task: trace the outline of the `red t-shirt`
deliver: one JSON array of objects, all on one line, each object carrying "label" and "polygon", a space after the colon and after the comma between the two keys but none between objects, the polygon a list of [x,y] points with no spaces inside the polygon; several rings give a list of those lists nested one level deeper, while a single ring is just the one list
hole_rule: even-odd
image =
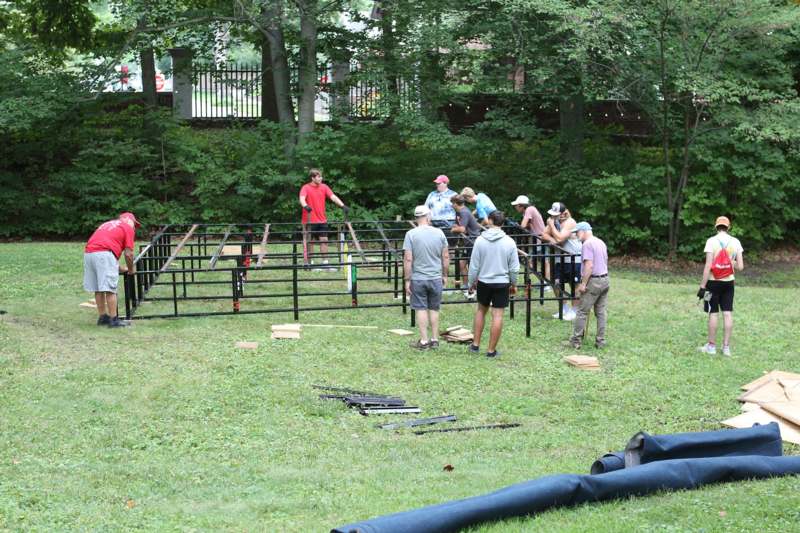
[{"label": "red t-shirt", "polygon": [[135,230],[128,224],[118,219],[114,219],[106,222],[99,226],[97,230],[91,236],[85,248],[86,253],[109,251],[118,259],[125,248],[129,248],[133,251]]},{"label": "red t-shirt", "polygon": [[307,205],[311,206],[310,220],[308,220],[309,213],[304,209],[301,208],[302,212],[302,223],[323,223],[327,222],[325,207],[326,198],[327,199],[334,195],[332,191],[326,184],[315,185],[307,182],[301,189],[300,196],[305,196]]}]

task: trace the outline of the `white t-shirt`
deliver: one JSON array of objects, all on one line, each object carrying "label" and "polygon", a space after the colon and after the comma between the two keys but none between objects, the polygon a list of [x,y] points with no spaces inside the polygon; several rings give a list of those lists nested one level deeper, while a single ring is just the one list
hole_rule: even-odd
[{"label": "white t-shirt", "polygon": [[[737,238],[733,237],[726,233],[722,232],[713,237],[709,238],[705,244],[704,253],[713,253],[712,258],[716,258],[723,247],[726,249],[732,263],[735,264],[736,258],[739,254],[743,253],[743,249],[741,243]],[[716,281],[734,281],[734,275],[733,274]],[[710,279],[715,280],[712,272]]]}]

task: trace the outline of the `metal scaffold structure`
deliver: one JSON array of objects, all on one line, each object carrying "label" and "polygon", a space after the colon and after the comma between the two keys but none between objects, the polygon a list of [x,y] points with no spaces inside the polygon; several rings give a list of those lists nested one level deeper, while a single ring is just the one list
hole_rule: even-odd
[{"label": "metal scaffold structure", "polygon": [[[412,221],[365,221],[330,222],[330,239],[327,253],[320,253],[318,244],[297,223],[189,224],[165,225],[158,230],[147,245],[141,246],[134,262],[135,274],[124,275],[124,304],[126,319],[140,319],[266,313],[291,313],[296,322],[302,313],[349,309],[398,307],[406,315],[410,305],[404,289],[403,244],[405,233],[415,225]],[[557,301],[560,314],[563,302],[575,297],[575,283],[570,279],[558,290],[546,293],[546,288],[555,282],[547,276],[554,271],[556,262],[576,263],[577,257],[514,226],[503,228],[516,241],[520,258],[518,293],[511,301],[510,314],[513,319],[518,305],[524,305],[526,335],[531,336],[531,302]],[[461,270],[470,244],[469,237],[447,233],[450,252],[449,278],[454,280],[454,285],[446,289],[442,305],[474,304],[462,296],[467,273]]]}]

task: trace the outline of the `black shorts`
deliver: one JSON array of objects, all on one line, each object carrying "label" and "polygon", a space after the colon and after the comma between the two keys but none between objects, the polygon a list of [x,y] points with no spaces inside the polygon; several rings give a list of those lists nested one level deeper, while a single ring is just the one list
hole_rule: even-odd
[{"label": "black shorts", "polygon": [[307,223],[307,229],[308,233],[311,238],[327,237],[329,232],[328,223]]},{"label": "black shorts", "polygon": [[581,263],[562,262],[562,263],[555,263],[555,279],[559,285],[563,287],[571,282],[571,281],[577,284],[580,283],[581,271]]},{"label": "black shorts", "polygon": [[496,283],[488,284],[478,281],[477,286],[477,300],[479,304],[487,307],[500,308],[504,308],[508,306],[509,300],[509,284],[498,284]]},{"label": "black shorts", "polygon": [[711,297],[710,301],[705,301],[704,306],[704,312],[717,313],[720,309],[724,312],[733,312],[734,290],[734,281],[725,281],[709,280],[706,287],[707,291],[711,293]]}]

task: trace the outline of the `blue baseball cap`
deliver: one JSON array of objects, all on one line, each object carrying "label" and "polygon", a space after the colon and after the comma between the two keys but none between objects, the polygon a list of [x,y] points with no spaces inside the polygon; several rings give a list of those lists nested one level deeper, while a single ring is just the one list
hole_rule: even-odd
[{"label": "blue baseball cap", "polygon": [[573,232],[584,231],[591,231],[592,229],[591,225],[587,222],[583,221],[577,224],[574,229]]}]

